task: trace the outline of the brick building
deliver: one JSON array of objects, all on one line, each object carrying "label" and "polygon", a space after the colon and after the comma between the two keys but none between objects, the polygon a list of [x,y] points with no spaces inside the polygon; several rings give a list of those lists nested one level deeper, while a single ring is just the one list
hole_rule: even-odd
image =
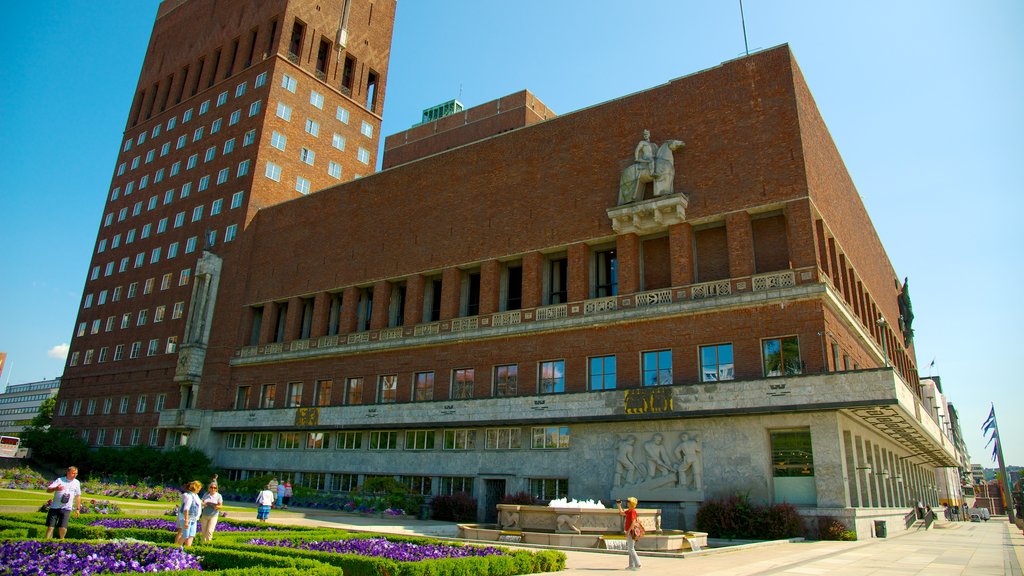
[{"label": "brick building", "polygon": [[[152,366],[141,361],[69,365],[62,399],[164,395],[155,429],[205,451],[234,479],[271,471],[317,489],[347,491],[374,475],[393,475],[423,494],[471,491],[488,520],[500,495],[527,490],[544,499],[638,496],[646,507],[662,507],[666,526],[692,526],[697,507],[709,498],[747,491],[755,500],[796,503],[806,515],[836,515],[866,535],[873,520],[900,520],[917,499],[937,506],[934,468],[957,465],[956,450],[922,400],[910,330],[909,303],[788,47],[783,45],[581,111],[557,116],[526,90],[387,137],[382,172],[302,196],[278,192],[268,165],[277,152],[264,146],[248,181],[252,198],[233,241],[217,243],[188,261],[192,276],[176,351]],[[283,43],[268,68],[266,111],[278,101],[284,74],[299,73],[296,100],[317,80],[311,60],[294,70]],[[134,425],[132,412],[119,419],[71,417],[61,422],[89,431]],[[73,353],[98,347],[103,332],[76,337]],[[640,194],[623,192],[647,166]],[[382,92],[386,58],[374,64]],[[320,170],[292,163],[299,177]],[[261,135],[281,124],[270,117]],[[91,307],[80,318],[88,331]],[[310,106],[295,101],[297,117]]]}]

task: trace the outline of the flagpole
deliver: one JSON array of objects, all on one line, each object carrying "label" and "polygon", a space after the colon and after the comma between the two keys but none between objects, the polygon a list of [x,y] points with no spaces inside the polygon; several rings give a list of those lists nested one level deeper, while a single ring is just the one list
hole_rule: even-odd
[{"label": "flagpole", "polygon": [[999,435],[998,426],[993,404],[991,408],[989,418],[983,428],[987,431],[990,428],[993,432],[992,440],[995,440],[994,455],[998,460],[1000,475],[999,482],[1001,490],[1001,499],[1007,514],[1009,523],[1015,524],[1015,513],[1013,500],[1013,496],[1009,489],[1009,478],[1005,464]]}]

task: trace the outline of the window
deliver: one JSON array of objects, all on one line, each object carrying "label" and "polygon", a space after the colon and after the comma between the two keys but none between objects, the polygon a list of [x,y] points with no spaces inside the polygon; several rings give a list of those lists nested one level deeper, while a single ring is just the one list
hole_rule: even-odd
[{"label": "window", "polygon": [[279,102],[277,106],[276,115],[286,121],[290,121],[292,112],[292,108],[288,106],[283,103]]},{"label": "window", "polygon": [[159,345],[159,339],[151,339],[148,344],[147,351],[147,356],[153,356],[158,353]]},{"label": "window", "polygon": [[194,207],[192,216],[191,221],[194,222],[201,220],[203,213],[204,208],[202,204],[198,206]]},{"label": "window", "polygon": [[87,408],[86,415],[94,415],[96,412],[96,399],[89,399],[87,404]]},{"label": "window", "polygon": [[156,398],[156,402],[154,408],[155,412],[163,412],[166,400],[166,394],[158,394]]},{"label": "window", "polygon": [[762,340],[762,344],[764,375],[768,377],[796,375],[802,373],[802,365],[800,357],[799,342],[796,336]]},{"label": "window", "polygon": [[324,99],[323,95],[315,91],[311,91],[310,96],[310,104],[319,109],[323,110]]},{"label": "window", "polygon": [[247,87],[247,82],[242,82],[236,86],[234,97],[238,98],[244,95],[246,91]]},{"label": "window", "polygon": [[342,432],[338,432],[336,438],[336,449],[341,450],[357,450],[361,449],[362,432],[353,431],[344,431]]},{"label": "window", "polygon": [[787,430],[770,430],[770,437],[774,495],[775,502],[785,502],[801,505],[817,505],[812,444],[810,430],[806,428]]},{"label": "window", "polygon": [[206,151],[204,155],[204,163],[210,162],[214,159],[217,150],[217,146],[210,146]]},{"label": "window", "polygon": [[518,366],[514,364],[512,365],[504,365],[495,367],[494,392],[494,397],[508,397],[517,395],[517,378]]},{"label": "window", "polygon": [[341,165],[333,161],[329,161],[328,168],[328,174],[332,177],[336,179],[341,179]]},{"label": "window", "polygon": [[347,405],[355,405],[362,404],[363,388],[364,383],[363,378],[349,378],[346,383],[346,386],[344,402]]},{"label": "window", "polygon": [[309,165],[313,165],[315,158],[315,152],[307,148],[303,147],[300,152],[300,160]]},{"label": "window", "polygon": [[569,449],[569,426],[549,426],[547,427],[534,427],[532,430],[532,438],[531,449]]},{"label": "window", "polygon": [[107,361],[108,355],[108,347],[101,347],[98,355],[97,362],[100,363]]},{"label": "window", "polygon": [[420,372],[415,374],[414,379],[414,390],[413,401],[425,401],[432,400],[433,395],[434,377],[434,372]]},{"label": "window", "polygon": [[261,389],[260,404],[260,408],[274,408],[274,405],[276,393],[276,384],[264,384]]},{"label": "window", "polygon": [[393,403],[397,401],[397,375],[384,375],[379,377],[377,396],[378,403]]},{"label": "window", "polygon": [[257,100],[250,104],[248,115],[250,118],[256,115],[260,112],[261,106],[261,100]]},{"label": "window", "polygon": [[300,176],[296,178],[296,191],[302,194],[308,194],[310,190],[311,186],[311,181]]},{"label": "window", "polygon": [[174,228],[178,228],[184,225],[185,212],[180,212],[176,214],[174,224]]},{"label": "window", "polygon": [[174,319],[180,319],[183,314],[183,302],[176,302],[174,305],[171,318]]},{"label": "window", "polygon": [[166,232],[168,224],[168,218],[164,217],[158,221],[158,225],[157,232],[158,234]]},{"label": "window", "polygon": [[496,428],[486,430],[485,449],[490,450],[521,449],[521,429],[517,428]]},{"label": "window", "polygon": [[222,210],[223,199],[217,199],[211,203],[210,216],[219,215]]},{"label": "window", "polygon": [[405,450],[430,450],[434,449],[435,433],[431,430],[410,430],[405,433]]},{"label": "window", "polygon": [[[199,108],[199,114],[201,115],[205,113],[209,110],[210,102],[210,100],[205,100],[207,101],[202,102]],[[212,81],[212,76],[211,79]]]},{"label": "window", "polygon": [[121,329],[126,329],[130,324],[131,316],[131,312],[123,313],[121,321],[121,326],[120,324]]},{"label": "window", "polygon": [[243,147],[250,145],[254,143],[257,130],[253,129],[248,131],[244,134],[243,141]]},{"label": "window", "polygon": [[357,153],[357,159],[364,164],[368,164],[370,160],[370,155],[369,151],[359,146]]},{"label": "window", "polygon": [[122,434],[123,430],[120,428],[116,428],[118,429],[114,429],[114,434],[113,438],[112,445],[116,446],[120,446],[122,443]]},{"label": "window", "polygon": [[105,398],[103,402],[103,414],[110,414],[112,410],[112,398]]},{"label": "window", "polygon": [[238,165],[236,173],[236,177],[241,177],[247,175],[249,171],[250,162],[249,158],[245,160],[241,161]]},{"label": "window", "polygon": [[127,414],[129,406],[129,396],[122,396],[120,400],[119,407],[119,414]]},{"label": "window", "polygon": [[302,396],[303,384],[300,382],[292,382],[287,384],[287,407],[297,407],[302,405]]},{"label": "window", "polygon": [[444,430],[443,450],[471,450],[475,449],[475,430]]},{"label": "window", "polygon": [[265,174],[266,177],[276,182],[280,182],[282,170],[280,166],[275,164],[271,162],[267,162]]},{"label": "window", "polygon": [[279,434],[278,449],[298,449],[300,446],[300,433],[296,432],[282,432]]},{"label": "window", "polygon": [[243,410],[248,409],[251,397],[251,391],[252,387],[248,385],[236,387],[236,395],[234,407],[237,410]]},{"label": "window", "polygon": [[234,240],[237,236],[237,224],[231,224],[225,229],[224,238],[224,242],[230,242]]},{"label": "window", "polygon": [[145,162],[146,164],[150,163],[154,160],[155,156],[155,150],[149,150],[146,154],[145,158]]},{"label": "window", "polygon": [[146,409],[147,401],[147,395],[140,395],[137,400],[136,413],[145,413]]},{"label": "window", "polygon": [[187,137],[184,133],[177,138],[175,149],[178,150],[182,148],[186,145],[187,141]]},{"label": "window", "polygon": [[709,382],[727,380],[733,380],[735,376],[734,373],[733,354],[732,343],[724,344],[704,346],[700,347],[701,369],[701,378],[703,382]]},{"label": "window", "polygon": [[475,380],[475,370],[471,368],[465,369],[457,369],[453,371],[451,397],[453,399],[468,399],[473,397],[473,388]]},{"label": "window", "polygon": [[349,124],[349,111],[341,106],[338,106],[336,112],[336,119],[341,122],[345,124]]},{"label": "window", "polygon": [[361,134],[372,139],[373,135],[373,126],[365,121],[362,121],[360,130]]},{"label": "window", "polygon": [[414,494],[425,495],[429,496],[432,492],[432,477],[428,476],[400,476],[400,482],[404,485]]},{"label": "window", "polygon": [[673,383],[672,374],[672,362],[670,350],[642,352],[643,375],[642,386],[649,386],[671,385]]},{"label": "window", "polygon": [[226,449],[242,449],[246,448],[248,434],[242,433],[230,433],[226,435]]},{"label": "window", "polygon": [[240,191],[233,194],[231,200],[230,208],[233,209],[238,208],[242,205],[242,201],[244,197],[244,191]]},{"label": "window", "polygon": [[229,126],[233,126],[237,124],[240,120],[241,111],[240,109],[232,112],[229,116]]},{"label": "window", "polygon": [[152,249],[150,257],[150,263],[153,264],[159,262],[161,254],[162,248],[157,246],[156,248]]},{"label": "window", "polygon": [[194,169],[197,164],[198,158],[198,154],[193,154],[188,157],[186,164],[186,170]]},{"label": "window", "polygon": [[230,173],[230,168],[223,168],[218,171],[216,184],[220,185],[224,183],[228,180]]},{"label": "window", "polygon": [[154,317],[154,323],[159,323],[163,321],[166,313],[166,305],[160,305],[155,308]]},{"label": "window", "polygon": [[267,72],[262,72],[264,73],[259,74],[256,79],[254,83],[254,88],[259,88],[266,84],[267,76]]},{"label": "window", "polygon": [[594,256],[595,260],[594,265],[594,297],[599,298],[608,297],[617,295],[617,261],[616,250],[612,249],[595,252]]},{"label": "window", "polygon": [[218,117],[211,125],[211,129],[210,131],[211,135],[219,132],[222,126],[222,119]]},{"label": "window", "polygon": [[287,139],[283,134],[273,130],[271,140],[271,146],[279,150],[285,151],[286,147]]},{"label": "window", "polygon": [[201,126],[195,130],[193,134],[192,141],[194,143],[202,139],[204,132],[205,127]]},{"label": "window", "polygon": [[187,268],[182,270],[179,276],[179,286],[183,286],[189,284],[191,269]]},{"label": "window", "polygon": [[97,431],[96,444],[97,446],[101,446],[105,444],[106,430],[102,428]]},{"label": "window", "polygon": [[534,498],[538,500],[547,501],[567,498],[568,494],[568,479],[546,479],[530,478],[530,491]]},{"label": "window", "polygon": [[333,384],[333,380],[321,380],[317,381],[314,393],[314,406],[329,406],[331,402],[331,396]]},{"label": "window", "polygon": [[322,432],[308,432],[306,436],[306,449],[329,449],[329,444],[330,434]]},{"label": "window", "polygon": [[286,89],[290,92],[295,93],[297,85],[296,79],[292,77],[287,74],[282,75],[282,80],[281,87]]},{"label": "window", "polygon": [[180,200],[181,199],[187,198],[190,193],[192,185],[191,182],[183,183],[179,196]]},{"label": "window", "polygon": [[319,135],[319,123],[311,119],[307,119],[305,125],[305,131],[315,137]]},{"label": "window", "polygon": [[589,390],[610,390],[616,388],[616,356],[610,354],[609,356],[593,357],[589,359]]},{"label": "window", "polygon": [[332,137],[332,146],[339,150],[344,151],[345,147],[345,141],[346,143],[345,137],[335,132]]},{"label": "window", "polygon": [[215,104],[219,107],[226,103],[228,98],[228,92],[223,90],[218,96]]},{"label": "window", "polygon": [[370,431],[369,444],[368,448],[371,450],[395,450],[397,447],[397,431]]},{"label": "window", "polygon": [[149,440],[149,446],[155,446],[158,444],[159,434],[159,429],[153,428],[150,433]]},{"label": "window", "polygon": [[124,345],[119,343],[115,348],[113,360],[115,361],[119,361],[123,359]]},{"label": "window", "polygon": [[252,439],[251,448],[256,449],[269,449],[272,445],[273,432],[264,432],[262,433],[252,433]]},{"label": "window", "polygon": [[556,361],[545,361],[540,363],[539,370],[539,393],[544,394],[557,393],[561,393],[565,392],[564,381],[564,360],[558,360]]},{"label": "window", "polygon": [[81,399],[74,399],[72,406],[72,416],[76,416],[80,415],[81,411]]}]

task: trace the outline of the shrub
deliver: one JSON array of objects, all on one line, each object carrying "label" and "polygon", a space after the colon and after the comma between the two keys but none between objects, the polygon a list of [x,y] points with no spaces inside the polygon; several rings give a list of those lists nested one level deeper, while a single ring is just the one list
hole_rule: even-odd
[{"label": "shrub", "polygon": [[856,532],[849,530],[841,521],[834,517],[830,516],[826,516],[817,518],[817,538],[820,540],[845,541],[853,541],[857,539]]},{"label": "shrub", "polygon": [[434,497],[431,502],[431,512],[434,519],[460,522],[461,521],[474,521],[477,516],[477,502],[470,494],[463,492],[457,492],[451,495],[439,495]]},{"label": "shrub", "polygon": [[505,494],[499,502],[500,504],[527,505],[532,505],[539,504],[539,500],[535,499],[531,493],[524,491],[513,494]]},{"label": "shrub", "polygon": [[764,506],[752,505],[747,494],[738,494],[729,497],[706,501],[697,512],[696,523],[698,530],[706,532],[713,538],[742,539],[780,539],[803,536],[804,532],[803,520],[793,505],[786,503]]}]

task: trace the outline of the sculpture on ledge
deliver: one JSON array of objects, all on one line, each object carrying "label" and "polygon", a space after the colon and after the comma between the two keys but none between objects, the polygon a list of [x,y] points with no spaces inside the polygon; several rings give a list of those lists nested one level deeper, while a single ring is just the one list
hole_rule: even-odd
[{"label": "sculpture on ledge", "polygon": [[642,200],[644,189],[647,183],[652,183],[652,195],[656,197],[673,193],[673,184],[675,173],[673,152],[685,145],[681,140],[668,140],[658,147],[650,141],[650,130],[644,130],[642,139],[637,145],[634,152],[634,163],[624,169],[620,178],[618,206]]}]

